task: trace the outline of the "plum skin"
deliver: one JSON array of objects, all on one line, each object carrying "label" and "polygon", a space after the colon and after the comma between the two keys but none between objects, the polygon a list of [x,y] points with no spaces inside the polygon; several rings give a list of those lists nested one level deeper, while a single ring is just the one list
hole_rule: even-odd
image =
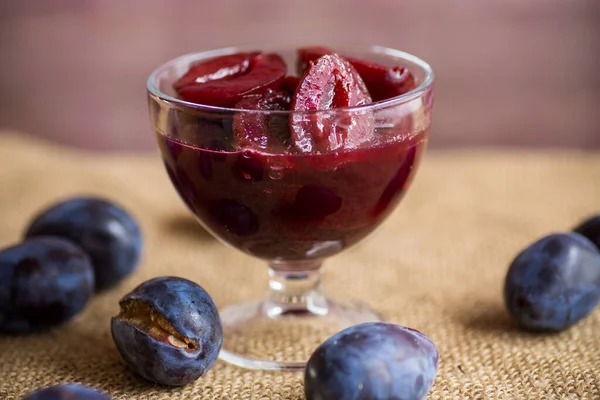
[{"label": "plum skin", "polygon": [[96,291],[101,291],[113,286],[134,270],[139,262],[142,249],[142,238],[139,225],[131,215],[119,206],[105,199],[93,197],[76,197],[55,204],[42,211],[35,217],[26,230],[25,237],[29,238],[39,236],[57,236],[73,241],[88,253],[91,258],[95,273]]},{"label": "plum skin", "polygon": [[[131,369],[144,379],[164,385],[179,386],[193,382],[205,374],[216,362],[222,343],[222,326],[216,306],[206,291],[198,285],[186,279],[174,277],[160,277],[144,282],[123,298],[120,303],[122,311],[120,315],[112,318],[111,323],[112,336],[118,350]],[[132,320],[141,315],[128,315],[126,311],[127,304],[141,304],[144,312],[151,310],[155,313],[149,326],[141,327]],[[140,318],[148,318],[148,314]],[[164,331],[165,326],[170,333]]]},{"label": "plum skin", "polygon": [[112,400],[109,396],[102,393],[90,387],[78,384],[64,384],[60,385],[44,388],[31,393],[25,396],[22,400]]},{"label": "plum skin", "polygon": [[26,333],[44,330],[63,324],[82,311],[94,293],[94,276],[92,264],[87,254],[81,249],[67,240],[50,237],[40,237],[27,240],[17,245],[4,249],[0,254],[0,331],[12,333]]},{"label": "plum skin", "polygon": [[438,351],[434,343],[422,333],[412,329],[388,323],[363,323],[346,329],[336,334],[320,345],[309,359],[305,375],[305,394],[307,400],[332,400],[336,399],[353,400],[365,399],[374,400],[394,399],[401,400],[419,400],[425,398],[437,374],[438,362]]},{"label": "plum skin", "polygon": [[544,237],[524,249],[511,263],[505,280],[504,291],[505,304],[510,314],[520,326],[528,330],[556,332],[566,329],[583,319],[592,311],[600,299],[600,254],[595,246],[586,238],[576,233],[555,233]]}]

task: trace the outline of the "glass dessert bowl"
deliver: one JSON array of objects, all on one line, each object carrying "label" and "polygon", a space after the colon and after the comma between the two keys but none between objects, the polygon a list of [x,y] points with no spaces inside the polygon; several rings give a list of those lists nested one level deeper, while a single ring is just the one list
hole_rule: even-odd
[{"label": "glass dessert bowl", "polygon": [[[224,243],[267,262],[270,290],[265,299],[234,304],[220,311],[225,336],[220,358],[246,368],[268,370],[301,370],[316,345],[347,326],[380,319],[376,312],[360,302],[331,300],[323,292],[320,278],[323,261],[357,243],[374,231],[395,208],[409,187],[427,143],[433,100],[433,74],[427,63],[407,53],[382,47],[337,47],[333,56],[326,49],[264,48],[227,48],[186,55],[162,65],[147,79],[150,115],[166,171],[184,203],[209,232]],[[290,66],[298,68],[301,77],[293,77]],[[314,348],[301,339],[308,336],[313,338]]]}]

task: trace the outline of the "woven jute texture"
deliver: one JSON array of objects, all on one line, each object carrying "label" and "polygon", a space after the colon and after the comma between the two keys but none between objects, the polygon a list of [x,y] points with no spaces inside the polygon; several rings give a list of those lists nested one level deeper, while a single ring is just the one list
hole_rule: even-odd
[{"label": "woven jute texture", "polygon": [[[515,328],[504,310],[501,293],[506,267],[520,249],[542,235],[568,229],[590,213],[600,211],[600,153],[589,152],[501,150],[458,151],[428,152],[410,191],[397,210],[377,233],[360,245],[327,261],[323,277],[327,291],[334,296],[360,298],[379,310],[387,320],[419,329],[432,338],[439,347],[441,357],[439,373],[428,399],[600,399],[600,310],[566,332],[553,335],[526,334]],[[141,223],[145,238],[144,257],[139,269],[119,286],[94,298],[82,314],[64,326],[47,333],[24,337],[0,337],[0,399],[18,399],[33,389],[62,382],[81,382],[105,390],[116,399],[303,399],[302,374],[245,371],[219,361],[209,373],[194,384],[170,390],[143,382],[128,372],[112,342],[109,330],[109,318],[118,312],[118,299],[140,282],[159,275],[178,275],[202,284],[220,308],[236,301],[263,297],[267,288],[265,265],[217,242],[201,229],[185,209],[168,180],[157,154],[141,156],[93,154],[38,142],[24,135],[0,135],[0,245],[16,243],[30,217],[48,203],[76,194],[97,194],[113,199],[131,211]]]}]

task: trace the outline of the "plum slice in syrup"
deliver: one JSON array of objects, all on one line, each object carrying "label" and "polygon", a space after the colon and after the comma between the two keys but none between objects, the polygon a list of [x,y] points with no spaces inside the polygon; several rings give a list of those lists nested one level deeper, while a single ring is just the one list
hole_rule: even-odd
[{"label": "plum slice in syrup", "polygon": [[247,53],[240,53],[218,57],[211,59],[192,65],[186,74],[185,74],[172,85],[177,91],[186,86],[198,83],[205,83],[209,81],[234,77],[243,74],[249,69],[251,60],[260,54],[260,52],[251,52]]},{"label": "plum slice in syrup", "polygon": [[[352,57],[344,57],[357,71],[365,83],[373,100],[378,101],[398,96],[416,88],[414,77],[406,67],[399,65],[388,67],[375,63]],[[334,54],[333,50],[323,47],[315,47],[300,48],[297,52],[298,57],[297,68],[301,74],[308,67],[308,63],[317,59],[327,54]]]},{"label": "plum slice in syrup", "polygon": [[286,76],[283,82],[282,87],[290,93],[293,94],[296,90],[300,82],[300,77],[294,76]]},{"label": "plum slice in syrup", "polygon": [[[315,62],[311,61],[299,83],[291,103],[291,110],[300,112],[290,114],[291,136],[296,149],[303,153],[332,151],[344,148],[354,148],[370,137],[372,132],[371,115],[367,112],[358,112],[331,110],[338,108],[360,106],[371,102],[371,98],[365,84],[355,69],[345,60],[337,54],[329,54],[318,58]],[[317,111],[323,111],[316,113],[302,113],[306,111]]]},{"label": "plum slice in syrup", "polygon": [[234,55],[223,56],[194,66],[181,78],[173,85],[181,99],[194,103],[224,107],[232,107],[245,95],[261,93],[269,89],[279,89],[284,79],[287,67],[283,59],[278,54],[244,53]]},{"label": "plum slice in syrup", "polygon": [[[282,146],[286,145],[289,141],[289,129],[286,117],[272,115],[268,115],[264,113],[240,112],[235,115],[233,121],[233,130],[235,137],[237,148],[252,148],[262,150],[283,150]],[[249,95],[243,97],[234,107],[245,110],[256,110],[275,111],[290,110],[291,95],[287,92],[282,90],[267,90],[261,94]]]}]

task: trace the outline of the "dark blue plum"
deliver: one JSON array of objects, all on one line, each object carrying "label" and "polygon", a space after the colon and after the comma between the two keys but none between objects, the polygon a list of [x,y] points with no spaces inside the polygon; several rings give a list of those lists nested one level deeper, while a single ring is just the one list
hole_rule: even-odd
[{"label": "dark blue plum", "polygon": [[147,380],[164,385],[179,386],[193,382],[202,376],[214,365],[222,344],[222,328],[217,308],[209,295],[202,287],[186,279],[173,277],[161,277],[144,282],[120,301],[121,313],[112,319],[111,326],[113,339],[120,353],[132,370]]},{"label": "dark blue plum", "polygon": [[589,218],[576,227],[574,231],[584,236],[590,240],[596,247],[600,248],[600,214]]},{"label": "dark blue plum", "polygon": [[109,396],[89,387],[78,384],[64,384],[38,390],[25,396],[22,400],[112,400]]},{"label": "dark blue plum", "polygon": [[600,254],[595,246],[586,238],[576,233],[555,233],[541,239],[523,250],[511,264],[506,277],[504,289],[505,304],[512,317],[524,328],[536,331],[560,331],[568,328],[587,316],[597,304],[600,298]]},{"label": "dark blue plum", "polygon": [[376,400],[420,400],[425,398],[437,374],[438,362],[438,351],[436,346],[427,336],[413,329],[387,323],[365,323],[350,327],[336,334],[320,345],[310,358],[305,373],[305,394],[307,400],[357,400],[361,399]]},{"label": "dark blue plum", "polygon": [[94,276],[92,264],[87,254],[72,242],[58,238],[40,238],[28,239],[19,245],[7,248],[0,252],[0,331],[12,333],[25,333],[43,330],[65,323],[81,311],[94,293]]},{"label": "dark blue plum", "polygon": [[104,199],[91,197],[78,197],[56,204],[43,211],[35,218],[28,228],[25,235],[27,238],[39,236],[56,236],[68,239],[76,243],[90,255],[95,270],[96,286],[96,291],[101,291],[114,285],[134,270],[138,263],[141,255],[142,241],[140,229],[133,217],[120,207]]}]

